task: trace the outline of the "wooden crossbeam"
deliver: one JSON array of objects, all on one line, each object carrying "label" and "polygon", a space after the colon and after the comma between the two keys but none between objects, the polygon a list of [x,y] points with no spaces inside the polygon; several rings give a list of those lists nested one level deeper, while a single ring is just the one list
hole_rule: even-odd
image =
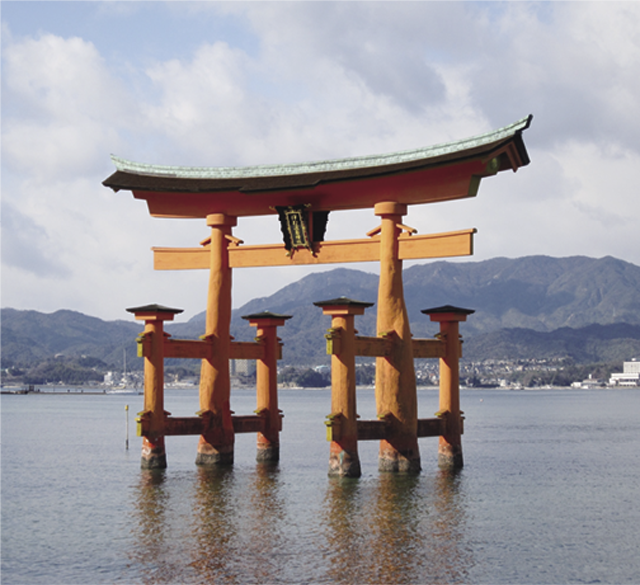
[{"label": "wooden crossbeam", "polygon": [[[202,417],[165,417],[164,436],[170,436],[197,435],[203,434],[205,422]],[[232,416],[233,427],[235,433],[264,432],[267,418],[255,415],[245,415],[243,416]],[[143,423],[142,428],[141,435],[146,436],[149,432]]]},{"label": "wooden crossbeam", "polygon": [[443,358],[446,354],[446,345],[444,341],[437,339],[413,339],[412,342],[413,354],[414,358]]},{"label": "wooden crossbeam", "polygon": [[[389,423],[384,420],[357,420],[358,440],[383,440],[388,438]],[[428,419],[418,419],[417,424],[417,437],[432,437],[444,435],[446,428],[446,418],[430,418]]]},{"label": "wooden crossbeam", "polygon": [[428,437],[444,435],[446,430],[446,420],[443,418],[430,418],[428,419],[418,419],[417,432],[417,437]]},{"label": "wooden crossbeam", "polygon": [[[290,257],[283,244],[275,244],[248,246],[231,244],[228,249],[229,253],[229,263],[231,268],[300,265],[379,261],[380,257],[380,238],[331,241],[315,243],[315,253],[305,249],[298,249]],[[437,258],[473,255],[473,236],[475,228],[461,231],[422,235],[403,235],[399,237],[399,257],[403,260]],[[162,270],[208,269],[210,265],[210,252],[208,247],[192,248],[161,248],[157,247],[152,249],[154,254],[154,269]]]},{"label": "wooden crossbeam", "polygon": [[387,435],[388,422],[384,420],[357,420],[357,436],[358,440],[381,440],[386,439]]},{"label": "wooden crossbeam", "polygon": [[356,336],[355,341],[355,356],[380,357],[384,357],[390,355],[393,347],[393,339],[388,337],[372,337]]},{"label": "wooden crossbeam", "polygon": [[[265,349],[264,344],[252,342],[240,342],[232,341],[230,349],[230,359],[247,359],[254,360],[263,359],[265,354]],[[276,359],[281,359],[281,346],[279,346],[279,354]]]},{"label": "wooden crossbeam", "polygon": [[167,417],[165,420],[164,436],[171,436],[194,435],[199,435],[204,431],[203,420],[201,417]]},{"label": "wooden crossbeam", "polygon": [[235,433],[258,432],[264,432],[265,430],[267,419],[265,417],[254,415],[247,415],[243,416],[232,416],[233,426]]},{"label": "wooden crossbeam", "polygon": [[[355,336],[355,356],[378,357],[385,357],[390,355],[393,349],[394,339],[391,337],[377,337]],[[443,340],[436,339],[412,339],[413,358],[443,358],[446,354],[446,346]],[[327,335],[327,353],[330,355],[339,355],[341,351],[341,343],[340,330]]]},{"label": "wooden crossbeam", "polygon": [[[202,417],[167,417],[165,421],[164,436],[200,435],[204,430],[204,421]],[[359,420],[357,424],[358,432],[358,440],[381,440],[387,438],[388,422],[384,420]],[[267,418],[255,415],[234,416],[232,420],[235,433],[264,432]],[[429,419],[418,419],[417,437],[441,436],[446,431],[446,418],[431,418]],[[148,430],[143,426],[141,435],[146,436]]]},{"label": "wooden crossbeam", "polygon": [[211,345],[209,342],[197,340],[182,340],[166,339],[164,347],[164,358],[186,358],[205,359],[209,357],[211,353]]},{"label": "wooden crossbeam", "polygon": [[[189,340],[166,338],[164,346],[164,358],[171,358],[202,359],[208,359],[211,355],[213,344],[206,340]],[[240,342],[232,341],[230,344],[230,359],[246,359],[255,360],[264,359],[265,353],[265,347],[262,343],[256,342]],[[150,354],[150,345],[141,339],[139,357],[148,357]],[[282,359],[282,345],[278,343],[278,354],[277,359]]]}]

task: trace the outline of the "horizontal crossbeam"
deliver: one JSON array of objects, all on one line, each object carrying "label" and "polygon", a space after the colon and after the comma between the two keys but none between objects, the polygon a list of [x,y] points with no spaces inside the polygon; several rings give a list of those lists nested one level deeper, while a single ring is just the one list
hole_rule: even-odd
[{"label": "horizontal crossbeam", "polygon": [[358,440],[382,440],[386,438],[387,434],[388,422],[384,420],[357,420],[357,436]]},{"label": "horizontal crossbeam", "polygon": [[[357,420],[357,426],[358,440],[383,440],[388,438],[389,423],[385,420]],[[440,418],[418,419],[417,423],[417,437],[427,437],[440,436],[446,433],[446,418]]]},{"label": "horizontal crossbeam", "polygon": [[428,437],[445,435],[446,429],[446,418],[430,418],[428,419],[418,419],[417,432],[417,437]]},{"label": "horizontal crossbeam", "polygon": [[[301,265],[380,261],[380,238],[365,239],[332,241],[315,243],[315,250],[299,249],[289,256],[283,244],[277,244],[248,246],[232,244],[228,247],[230,268]],[[454,232],[411,236],[404,234],[399,237],[399,259],[404,260],[438,258],[473,255],[473,236],[475,229]],[[210,250],[208,246],[197,248],[153,248],[155,270],[163,270],[210,269]]]},{"label": "horizontal crossbeam", "polygon": [[446,356],[446,345],[444,341],[437,339],[412,339],[413,358],[442,358]]},{"label": "horizontal crossbeam", "polygon": [[[164,358],[208,359],[212,356],[213,345],[210,341],[204,340],[189,340],[166,338],[164,346]],[[263,343],[257,342],[240,342],[232,341],[230,344],[230,359],[237,359],[260,360],[265,358],[265,347]],[[142,336],[140,339],[140,344],[139,357],[150,357],[150,346]],[[282,359],[282,345],[278,343],[278,352],[277,359]]]},{"label": "horizontal crossbeam", "polygon": [[393,339],[389,337],[372,337],[356,336],[355,341],[355,356],[380,357],[384,357],[390,355],[394,344]]},{"label": "horizontal crossbeam", "polygon": [[[366,357],[387,357],[393,352],[394,337],[377,337],[355,336],[355,355]],[[446,345],[444,341],[439,339],[412,339],[412,349],[414,358],[444,358],[446,355]],[[327,340],[327,355],[340,355],[342,347],[341,330],[330,330],[330,333],[325,336]],[[460,346],[460,356],[461,354],[461,344]]]},{"label": "horizontal crossbeam", "polygon": [[[164,436],[201,435],[204,431],[205,419],[202,417],[166,417],[164,423]],[[246,415],[244,416],[232,416],[233,428],[235,433],[241,433],[264,432],[267,420],[266,417],[254,415]],[[141,435],[146,436],[148,431],[144,422],[141,426]]]}]

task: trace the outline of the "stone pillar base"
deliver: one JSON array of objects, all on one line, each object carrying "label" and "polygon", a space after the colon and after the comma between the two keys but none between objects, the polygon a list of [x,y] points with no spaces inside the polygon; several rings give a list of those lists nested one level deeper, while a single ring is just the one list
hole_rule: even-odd
[{"label": "stone pillar base", "polygon": [[221,466],[232,465],[234,461],[234,453],[233,446],[223,449],[218,449],[210,447],[206,452],[198,451],[195,463],[200,466]]},{"label": "stone pillar base", "polygon": [[143,436],[142,454],[141,457],[141,469],[163,469],[167,468],[167,463],[164,443],[164,439],[162,436],[153,443]]},{"label": "stone pillar base", "polygon": [[167,465],[166,454],[162,453],[163,454],[154,454],[148,457],[141,457],[141,469],[166,469]]},{"label": "stone pillar base", "polygon": [[442,469],[461,469],[463,466],[463,457],[461,445],[452,445],[448,443],[441,443],[439,444],[438,455],[438,466]]},{"label": "stone pillar base", "polygon": [[421,463],[419,450],[417,446],[399,451],[390,444],[382,440],[379,455],[379,471],[384,472],[417,473],[421,472]]},{"label": "stone pillar base", "polygon": [[332,449],[330,454],[328,475],[332,476],[349,477],[356,478],[361,476],[361,468],[358,453],[351,453],[342,449],[334,451]]},{"label": "stone pillar base", "polygon": [[258,462],[278,462],[280,457],[280,452],[279,445],[270,444],[272,445],[259,445],[257,449],[256,460]]}]

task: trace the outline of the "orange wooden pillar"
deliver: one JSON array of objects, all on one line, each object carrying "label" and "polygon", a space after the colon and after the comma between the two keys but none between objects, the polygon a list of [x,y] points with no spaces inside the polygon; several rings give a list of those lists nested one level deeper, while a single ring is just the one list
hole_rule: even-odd
[{"label": "orange wooden pillar", "polygon": [[461,440],[463,425],[462,413],[460,409],[459,386],[459,369],[460,347],[459,322],[466,321],[466,316],[476,311],[447,305],[440,307],[423,310],[422,313],[429,315],[431,320],[440,323],[440,337],[446,344],[445,357],[440,358],[439,411],[438,415],[445,419],[445,433],[439,437],[438,464],[441,468],[450,469],[458,469],[463,467],[463,458]]},{"label": "orange wooden pillar", "polygon": [[375,204],[375,214],[382,218],[380,233],[380,273],[377,314],[377,335],[391,337],[394,342],[392,355],[376,358],[376,400],[379,419],[383,417],[389,422],[388,438],[381,441],[379,455],[379,470],[384,471],[419,472],[421,467],[417,435],[417,396],[410,327],[404,300],[402,276],[402,262],[399,258],[399,245],[398,238],[402,231],[402,218],[407,212],[406,205],[390,202],[383,202]]},{"label": "orange wooden pillar", "polygon": [[204,420],[204,431],[200,437],[197,450],[196,465],[221,465],[233,463],[234,433],[230,407],[230,378],[229,365],[231,341],[230,336],[230,328],[232,301],[231,295],[232,273],[229,264],[228,247],[231,235],[231,228],[236,225],[236,218],[222,213],[207,215],[207,225],[211,227],[210,252],[210,272],[207,305],[205,337],[212,342],[211,355],[202,361],[200,384],[200,414]]},{"label": "orange wooden pillar", "polygon": [[280,357],[280,341],[277,335],[277,327],[284,325],[286,320],[291,319],[290,315],[280,315],[265,311],[264,312],[243,316],[251,325],[257,327],[257,334],[256,341],[264,344],[264,353],[262,358],[257,360],[256,366],[257,414],[265,418],[265,426],[263,431],[258,433],[257,442],[257,462],[277,462],[279,458],[279,433],[282,429],[282,416],[278,406],[277,377],[277,361]]},{"label": "orange wooden pillar", "polygon": [[327,335],[328,351],[331,355],[331,375],[332,385],[331,412],[327,423],[330,446],[329,475],[352,477],[360,477],[361,470],[358,452],[358,431],[356,399],[356,371],[355,367],[356,347],[354,320],[355,315],[362,315],[366,308],[374,305],[371,303],[352,300],[344,297],[331,300],[315,302],[314,305],[321,307],[324,314],[332,317],[331,329]]},{"label": "orange wooden pillar", "polygon": [[144,406],[138,420],[143,440],[142,447],[141,468],[146,469],[162,469],[167,467],[165,445],[164,376],[164,346],[165,334],[163,328],[163,322],[173,320],[175,314],[181,313],[182,309],[173,309],[155,304],[126,309],[129,312],[134,313],[137,320],[144,320],[145,328],[140,340],[142,352],[144,359]]}]

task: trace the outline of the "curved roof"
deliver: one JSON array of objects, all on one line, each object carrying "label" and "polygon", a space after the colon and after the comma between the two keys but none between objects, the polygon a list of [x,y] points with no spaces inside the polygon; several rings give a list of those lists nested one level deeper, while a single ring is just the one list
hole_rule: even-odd
[{"label": "curved roof", "polygon": [[[131,190],[135,197],[147,200],[152,215],[175,217],[202,217],[212,213],[224,212],[233,215],[252,215],[274,213],[273,206],[308,203],[315,209],[349,209],[371,207],[379,200],[396,200],[402,203],[422,203],[475,195],[480,178],[507,169],[514,170],[530,162],[521,134],[531,124],[531,115],[506,127],[464,140],[417,149],[380,155],[281,165],[263,165],[243,167],[193,167],[152,165],[130,161],[111,155],[117,170],[102,183],[115,191]],[[454,193],[431,188],[444,183],[458,183],[465,176],[470,182],[466,191],[460,188]],[[460,173],[440,173],[426,172],[453,166],[459,167]],[[344,183],[349,183],[349,189],[344,189]],[[354,180],[359,184],[354,190]]]}]

